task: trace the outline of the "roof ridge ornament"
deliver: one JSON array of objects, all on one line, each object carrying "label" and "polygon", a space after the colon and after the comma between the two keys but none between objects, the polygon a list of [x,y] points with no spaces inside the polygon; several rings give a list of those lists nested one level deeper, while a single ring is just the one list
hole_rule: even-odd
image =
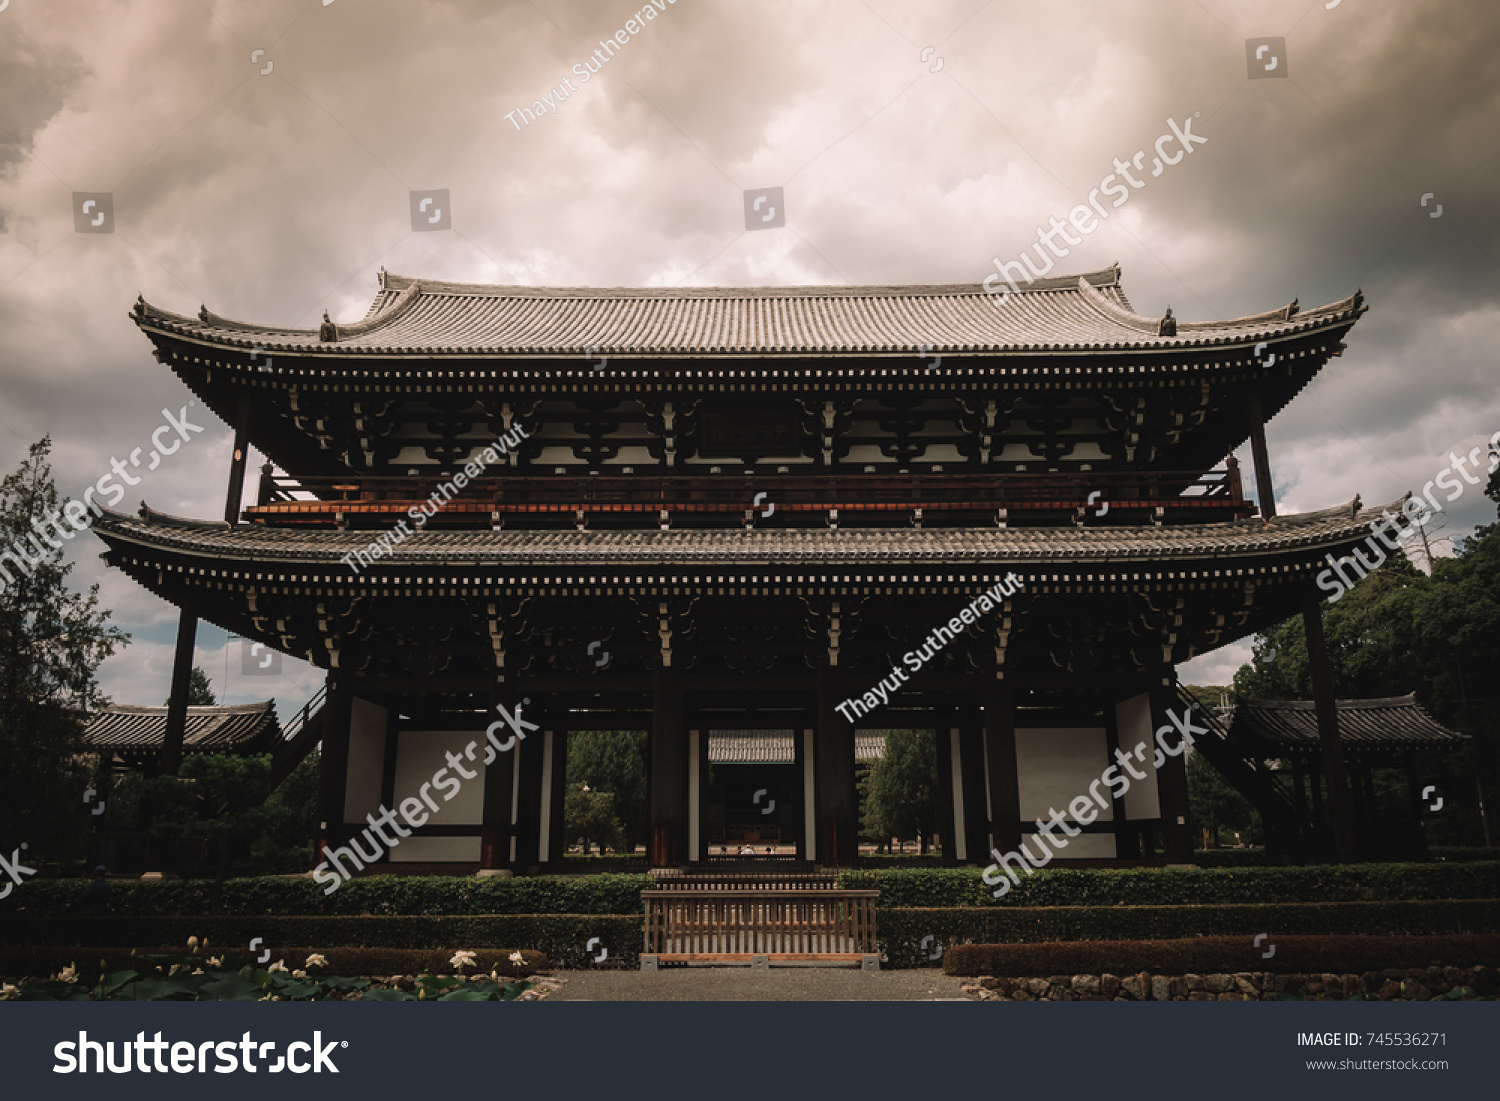
[{"label": "roof ridge ornament", "polygon": [[200,304],[200,309],[198,312],[198,316],[199,320],[205,323],[209,323],[211,320],[211,314],[207,309],[206,304]]},{"label": "roof ridge ornament", "polygon": [[138,296],[134,308],[134,313],[138,316],[144,316],[147,309],[147,304],[142,294],[138,292]]},{"label": "roof ridge ornament", "polygon": [[1299,311],[1299,298],[1296,297],[1286,306],[1283,320],[1290,321]]},{"label": "roof ridge ornament", "polygon": [[325,308],[319,330],[319,342],[337,342],[339,338],[337,326],[332,322],[327,310]]},{"label": "roof ridge ornament", "polygon": [[1170,305],[1168,305],[1164,314],[1158,323],[1157,335],[1175,337],[1177,333],[1177,322],[1173,315]]}]

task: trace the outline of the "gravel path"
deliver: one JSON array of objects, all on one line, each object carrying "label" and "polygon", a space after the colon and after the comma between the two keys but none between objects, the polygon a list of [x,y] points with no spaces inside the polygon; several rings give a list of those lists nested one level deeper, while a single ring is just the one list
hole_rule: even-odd
[{"label": "gravel path", "polygon": [[548,995],[546,1001],[892,1001],[971,1000],[961,991],[961,981],[934,970],[911,970],[868,972],[855,969],[791,967],[752,972],[748,967],[692,967],[665,969],[656,973],[633,971],[603,971],[555,972],[555,977],[563,980],[561,987]]}]

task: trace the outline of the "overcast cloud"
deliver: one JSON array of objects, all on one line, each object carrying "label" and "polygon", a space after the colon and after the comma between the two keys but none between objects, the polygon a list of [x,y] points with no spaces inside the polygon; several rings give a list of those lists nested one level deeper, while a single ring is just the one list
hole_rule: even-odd
[{"label": "overcast cloud", "polygon": [[[1382,0],[1228,2],[757,2],[675,0],[557,109],[518,131],[505,114],[542,96],[641,8],[631,2],[508,3],[375,0],[11,0],[0,23],[0,468],[14,469],[32,440],[51,432],[59,490],[75,496],[190,398],[126,317],[137,293],[168,309],[292,326],[363,315],[378,270],[464,281],[620,286],[975,282],[1034,239],[1035,227],[1080,202],[1112,167],[1188,116],[1209,143],[1145,187],[1058,267],[1079,272],[1122,263],[1125,289],[1139,312],[1201,320],[1338,300],[1362,286],[1371,306],[1339,358],[1268,428],[1277,495],[1286,512],[1397,498],[1500,428],[1497,388],[1500,128],[1500,4]],[[103,687],[119,702],[158,703],[167,695],[176,611],[99,562],[100,542],[80,535],[70,553],[137,641],[103,667]],[[187,516],[218,517],[231,441],[216,420],[208,432],[148,475],[129,500]],[[284,719],[321,681],[321,672],[290,660],[282,677],[245,680],[219,629],[201,625],[198,656],[228,703],[275,695]],[[783,186],[786,228],[744,233],[742,191]],[[453,230],[411,233],[408,191],[449,188]],[[74,233],[71,194],[112,193],[115,233]],[[1246,38],[1285,37],[1284,78],[1247,80]],[[1184,666],[1184,681],[1225,683],[1249,652],[1236,644]],[[1495,518],[1476,490],[1453,508],[1451,533]]]}]

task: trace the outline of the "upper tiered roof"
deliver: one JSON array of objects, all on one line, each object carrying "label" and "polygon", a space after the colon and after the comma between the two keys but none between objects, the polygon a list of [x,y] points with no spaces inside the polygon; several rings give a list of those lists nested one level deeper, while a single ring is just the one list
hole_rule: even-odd
[{"label": "upper tiered roof", "polygon": [[1119,267],[1101,271],[1039,280],[1002,300],[976,284],[730,288],[580,288],[466,284],[418,279],[381,272],[379,290],[364,319],[350,325],[326,321],[317,329],[290,329],[231,321],[203,309],[196,318],[175,314],[138,300],[133,318],[142,329],[207,345],[316,356],[543,356],[700,357],[996,355],[1182,350],[1269,342],[1350,324],[1365,310],[1361,294],[1302,313],[1295,302],[1268,312],[1223,321],[1187,322],[1136,314],[1121,288]]}]

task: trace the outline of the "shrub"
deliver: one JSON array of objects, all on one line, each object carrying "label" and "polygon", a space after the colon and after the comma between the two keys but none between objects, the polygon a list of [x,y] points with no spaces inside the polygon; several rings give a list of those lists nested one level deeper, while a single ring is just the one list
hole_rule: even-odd
[{"label": "shrub", "polygon": [[[263,877],[227,880],[222,884],[217,912],[226,916],[273,915],[340,915],[621,914],[642,912],[640,892],[652,883],[646,875],[604,874],[583,877],[370,876],[352,879],[327,896],[322,885],[304,877]],[[152,882],[113,881],[109,908],[112,915],[129,916],[214,914],[211,881],[172,879]],[[0,913],[49,917],[74,915],[86,882],[81,880],[29,880],[0,905]]]},{"label": "shrub", "polygon": [[838,876],[841,887],[880,890],[882,907],[925,907],[970,906],[1001,907],[1124,906],[1253,903],[1273,899],[1286,902],[1327,902],[1461,898],[1500,898],[1500,863],[1389,864],[1221,869],[1045,869],[1025,877],[999,900],[976,868],[848,870]]},{"label": "shrub", "polygon": [[1467,936],[1290,936],[1276,939],[1276,954],[1268,960],[1242,937],[1209,937],[1178,940],[964,945],[948,950],[942,968],[949,975],[1032,976],[1147,972],[1165,975],[1250,972],[1359,974],[1371,971],[1449,966],[1466,967],[1500,964],[1500,935]]},{"label": "shrub", "polygon": [[[448,953],[477,945],[510,945],[545,955],[554,965],[579,968],[592,966],[586,947],[589,938],[600,937],[610,960],[636,964],[643,944],[643,918],[639,915],[555,915],[365,916],[139,917],[38,919],[18,916],[0,918],[0,945],[56,946],[185,944],[189,936],[207,937],[215,950],[244,954],[251,939],[259,937],[277,959],[289,952],[323,952],[348,948],[441,950]],[[282,949],[281,945],[309,945],[313,948]]]},{"label": "shrub", "polygon": [[[1303,935],[1369,935],[1500,934],[1500,902],[1489,900],[1320,903],[1276,903],[1185,906],[1026,908],[1010,907],[881,909],[878,914],[879,943],[889,967],[935,966],[927,957],[938,948],[966,944],[1166,940],[1190,937],[1232,936],[1247,951],[1255,934],[1265,932],[1276,938]],[[933,937],[923,948],[923,937]],[[1250,969],[1248,960],[1238,970]]]}]

